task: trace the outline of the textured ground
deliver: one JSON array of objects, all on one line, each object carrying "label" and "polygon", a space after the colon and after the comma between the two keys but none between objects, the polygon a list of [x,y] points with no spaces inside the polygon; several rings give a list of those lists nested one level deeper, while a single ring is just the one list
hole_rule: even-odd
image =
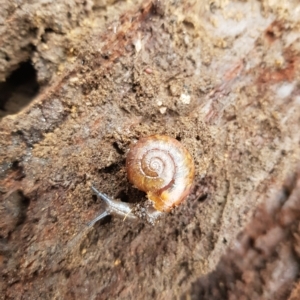
[{"label": "textured ground", "polygon": [[201,277],[193,284],[192,288],[183,299],[272,299],[276,300],[287,299],[294,300],[299,299],[299,284],[295,286],[295,281],[299,275],[300,240],[299,223],[300,212],[299,208],[300,202],[300,174],[298,168],[297,172],[290,174],[284,183],[281,190],[274,192],[256,211],[253,219],[243,232],[241,232],[232,246],[221,259],[217,266],[216,270],[203,277]]},{"label": "textured ground", "polygon": [[[208,1],[199,5],[192,1],[65,1],[55,4],[51,1],[33,1],[16,5],[0,0],[1,45],[0,96],[2,110],[0,152],[0,286],[2,299],[157,299],[190,298],[217,299],[285,299],[297,299],[299,288],[296,284],[299,274],[298,224],[299,178],[296,167],[299,160],[300,83],[299,78],[300,36],[299,31],[300,7],[296,2],[242,1]],[[109,218],[89,229],[84,225],[104,208],[89,189],[92,182],[100,190],[125,202],[145,201],[145,195],[132,187],[126,179],[125,160],[130,143],[140,137],[156,133],[167,134],[180,140],[192,153],[196,167],[195,185],[189,199],[153,226],[142,220],[135,221]],[[34,100],[18,114],[13,114],[25,98],[30,100],[34,96]],[[22,64],[26,63],[19,76],[10,74]],[[17,85],[14,77],[26,77],[30,72],[34,73]]]}]

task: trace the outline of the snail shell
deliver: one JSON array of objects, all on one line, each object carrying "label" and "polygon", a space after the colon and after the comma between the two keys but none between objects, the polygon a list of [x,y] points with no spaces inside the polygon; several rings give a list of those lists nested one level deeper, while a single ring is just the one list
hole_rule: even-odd
[{"label": "snail shell", "polygon": [[191,189],[193,183],[195,171],[193,159],[189,152],[184,148],[182,144],[175,139],[164,135],[154,135],[147,137],[141,138],[138,142],[131,147],[126,160],[127,175],[130,182],[137,188],[147,193],[148,198],[152,201],[156,210],[168,212],[175,206],[179,205],[187,196]]}]

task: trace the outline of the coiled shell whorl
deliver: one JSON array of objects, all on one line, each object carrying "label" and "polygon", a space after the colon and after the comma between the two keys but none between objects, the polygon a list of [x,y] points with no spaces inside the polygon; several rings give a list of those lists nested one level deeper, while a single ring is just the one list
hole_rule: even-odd
[{"label": "coiled shell whorl", "polygon": [[154,135],[147,137],[141,138],[138,142],[131,147],[126,160],[126,168],[129,181],[137,188],[147,193],[148,198],[152,201],[156,210],[168,212],[175,206],[179,205],[188,195],[191,189],[193,183],[195,171],[193,159],[189,152],[183,146],[180,142],[173,138],[162,135]]}]

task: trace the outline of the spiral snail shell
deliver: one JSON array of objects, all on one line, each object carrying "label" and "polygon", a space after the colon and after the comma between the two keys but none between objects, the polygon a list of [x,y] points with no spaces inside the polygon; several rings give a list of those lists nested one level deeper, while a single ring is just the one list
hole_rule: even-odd
[{"label": "spiral snail shell", "polygon": [[[129,181],[137,188],[147,193],[148,198],[153,202],[154,208],[144,210],[147,220],[153,225],[163,212],[169,212],[173,207],[178,205],[186,198],[190,191],[193,183],[195,170],[192,157],[182,144],[175,139],[164,135],[154,135],[147,137],[141,138],[137,143],[131,146],[126,161],[126,168]],[[134,204],[115,200],[91,186],[91,188],[96,195],[103,200],[106,205],[106,210],[97,216],[87,224],[90,227],[100,220],[109,215],[118,215],[127,218],[138,218],[134,211]]]},{"label": "spiral snail shell", "polygon": [[155,209],[162,212],[169,212],[173,207],[178,205],[186,198],[190,191],[193,183],[195,171],[193,159],[189,152],[183,146],[180,142],[173,138],[162,135],[155,135],[147,137],[141,138],[138,142],[131,147],[126,160],[126,168],[129,181],[137,188],[147,193],[148,198],[152,201]]}]

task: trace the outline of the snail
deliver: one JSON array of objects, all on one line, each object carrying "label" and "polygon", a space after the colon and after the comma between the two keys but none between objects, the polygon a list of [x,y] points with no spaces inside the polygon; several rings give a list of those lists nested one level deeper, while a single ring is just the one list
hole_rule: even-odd
[{"label": "snail", "polygon": [[[135,144],[131,146],[126,159],[126,168],[128,179],[136,188],[147,193],[147,197],[153,203],[153,208],[147,208],[143,209],[149,222],[154,223],[157,218],[164,212],[169,212],[175,207],[179,205],[187,197],[191,190],[195,173],[195,169],[193,159],[191,155],[180,142],[173,138],[162,135],[154,135],[142,138]],[[120,215],[127,218],[137,218],[137,214],[134,213],[135,208],[134,204],[126,203],[112,199],[105,194],[101,193],[92,185],[93,192],[104,201],[106,205],[106,210],[87,225],[91,226],[101,219],[109,215]]]}]

